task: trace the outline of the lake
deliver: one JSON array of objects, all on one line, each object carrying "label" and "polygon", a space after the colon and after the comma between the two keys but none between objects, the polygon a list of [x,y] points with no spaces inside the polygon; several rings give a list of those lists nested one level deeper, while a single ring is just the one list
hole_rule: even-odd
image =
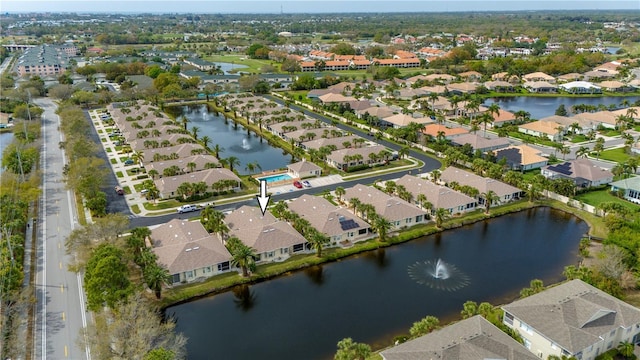
[{"label": "lake", "polygon": [[213,62],[218,66],[219,66],[222,71],[226,74],[233,74],[232,70],[234,70],[244,68],[248,68],[248,66],[240,64],[233,63],[219,62]]},{"label": "lake", "polygon": [[[346,337],[380,348],[391,345],[394,336],[407,333],[413,323],[428,315],[438,316],[443,322],[457,319],[465,301],[488,301],[495,305],[507,303],[515,299],[522,288],[529,286],[530,279],[538,278],[549,284],[563,280],[562,271],[566,265],[577,264],[579,239],[589,230],[586,223],[569,214],[547,208],[536,208],[425,237],[384,249],[365,253],[340,261],[310,268],[268,281],[249,286],[238,286],[229,291],[168,308],[166,314],[177,318],[177,329],[189,338],[187,346],[189,359],[223,358],[228,359],[332,359],[338,341]],[[442,291],[420,284],[409,276],[408,267],[418,262],[433,261],[441,259],[456,267],[468,276],[470,284],[456,291]]]},{"label": "lake", "polygon": [[499,104],[501,108],[513,112],[523,110],[530,113],[532,119],[540,119],[549,116],[554,115],[556,110],[560,104],[564,104],[567,111],[570,111],[573,105],[584,104],[595,105],[604,104],[608,106],[611,104],[619,105],[625,99],[631,103],[640,100],[639,96],[623,97],[584,97],[580,98],[574,97],[529,97],[522,96],[518,97],[491,98],[486,100],[484,105],[488,106],[495,102]]},{"label": "lake", "polygon": [[[4,151],[7,147],[13,140],[13,131],[9,132],[0,133],[0,157],[4,152]],[[3,169],[0,165],[0,174],[3,170]]]},{"label": "lake", "polygon": [[241,175],[249,174],[245,168],[247,163],[258,162],[264,171],[283,168],[290,163],[291,158],[289,154],[284,155],[282,149],[269,145],[267,141],[254,133],[250,133],[241,125],[235,126],[232,120],[225,121],[223,117],[207,110],[207,106],[203,104],[174,107],[166,107],[165,110],[178,118],[183,115],[189,120],[187,127],[191,131],[195,125],[200,129],[198,139],[207,136],[212,140],[208,147],[213,148],[217,143],[225,150],[219,154],[221,158],[227,158],[234,155],[240,161],[240,165],[234,168]]}]

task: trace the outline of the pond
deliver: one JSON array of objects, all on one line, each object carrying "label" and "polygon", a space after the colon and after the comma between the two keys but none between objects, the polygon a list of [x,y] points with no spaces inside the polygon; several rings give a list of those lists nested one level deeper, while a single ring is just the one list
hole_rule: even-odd
[{"label": "pond", "polygon": [[[4,152],[4,151],[7,147],[13,140],[13,133],[11,130],[10,132],[6,132],[0,133],[0,157]],[[0,174],[3,170],[2,166],[0,167]]]},{"label": "pond", "polygon": [[234,73],[234,70],[245,68],[248,68],[248,66],[240,64],[233,63],[219,62],[214,62],[215,65],[220,67],[221,70],[226,74],[230,74]]},{"label": "pond", "polygon": [[[578,242],[588,229],[586,223],[571,215],[548,208],[537,208],[421,238],[399,245],[366,253],[340,261],[310,268],[255,285],[235,287],[230,291],[168,308],[166,314],[177,318],[177,329],[189,338],[187,348],[190,359],[222,358],[227,359],[330,359],[335,352],[337,342],[346,337],[380,348],[391,344],[394,336],[407,333],[412,324],[427,315],[437,316],[444,322],[457,319],[465,301],[487,301],[497,305],[513,301],[522,288],[529,286],[530,279],[538,278],[549,284],[562,280],[564,266],[578,263]],[[410,266],[440,259],[466,275],[469,284],[455,291],[439,290],[419,283],[407,273]]]},{"label": "pond", "polygon": [[249,163],[258,163],[263,171],[272,170],[283,168],[290,163],[291,156],[283,153],[282,149],[269,145],[267,141],[254,133],[250,133],[241,125],[235,126],[232,120],[225,121],[223,117],[207,110],[207,105],[188,105],[190,106],[166,107],[165,110],[178,118],[183,115],[189,120],[187,127],[191,131],[195,125],[199,128],[198,139],[207,136],[212,140],[208,147],[213,148],[217,143],[225,150],[219,154],[221,158],[237,157],[241,165],[233,167],[242,175],[249,174],[245,167]]},{"label": "pond", "polygon": [[631,104],[640,99],[638,96],[624,97],[531,97],[522,96],[518,97],[491,98],[485,101],[484,105],[488,106],[495,102],[499,104],[501,108],[513,112],[521,110],[529,112],[532,119],[540,119],[545,117],[554,115],[556,110],[560,104],[564,104],[567,111],[570,111],[572,106],[580,104],[596,105],[603,104],[607,106],[613,104],[619,107],[622,101],[626,99]]}]

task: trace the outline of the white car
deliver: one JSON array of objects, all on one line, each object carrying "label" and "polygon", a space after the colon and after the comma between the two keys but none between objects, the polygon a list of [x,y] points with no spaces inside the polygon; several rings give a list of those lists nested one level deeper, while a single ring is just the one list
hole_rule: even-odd
[{"label": "white car", "polygon": [[199,209],[197,205],[183,205],[177,208],[177,212],[181,214],[184,213],[196,211]]}]

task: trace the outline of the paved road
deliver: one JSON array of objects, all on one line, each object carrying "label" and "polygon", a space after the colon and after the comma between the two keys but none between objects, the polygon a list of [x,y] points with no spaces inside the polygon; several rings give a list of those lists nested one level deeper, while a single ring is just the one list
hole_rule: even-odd
[{"label": "paved road", "polygon": [[51,99],[35,99],[36,104],[44,109],[42,125],[43,146],[42,155],[43,190],[39,216],[37,222],[38,232],[36,270],[36,289],[37,309],[35,315],[36,320],[34,346],[34,358],[43,359],[90,359],[89,349],[80,349],[76,344],[82,330],[86,325],[88,314],[85,310],[85,304],[81,278],[79,274],[67,271],[67,265],[70,259],[65,253],[64,241],[71,231],[78,225],[74,201],[71,192],[66,190],[62,178],[62,169],[66,160],[58,145],[62,139],[59,129],[59,119],[55,112],[56,106]]}]

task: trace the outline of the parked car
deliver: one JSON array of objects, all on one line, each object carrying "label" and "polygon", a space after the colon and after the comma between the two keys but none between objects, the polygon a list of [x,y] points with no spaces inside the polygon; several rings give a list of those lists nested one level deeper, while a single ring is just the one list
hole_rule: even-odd
[{"label": "parked car", "polygon": [[119,186],[115,186],[115,189],[114,187],[115,192],[119,195],[124,195],[124,190]]},{"label": "parked car", "polygon": [[293,182],[293,186],[295,186],[295,187],[300,189],[304,187],[303,186],[299,181],[295,181]]},{"label": "parked car", "polygon": [[131,159],[127,159],[124,161],[124,165],[133,165],[134,163],[135,162]]},{"label": "parked car", "polygon": [[303,187],[311,187],[311,185],[309,181],[306,180],[301,183],[305,186]]},{"label": "parked car", "polygon": [[186,213],[196,211],[200,208],[196,205],[188,204],[190,205],[183,205],[177,208],[177,212],[181,214],[184,213]]}]

